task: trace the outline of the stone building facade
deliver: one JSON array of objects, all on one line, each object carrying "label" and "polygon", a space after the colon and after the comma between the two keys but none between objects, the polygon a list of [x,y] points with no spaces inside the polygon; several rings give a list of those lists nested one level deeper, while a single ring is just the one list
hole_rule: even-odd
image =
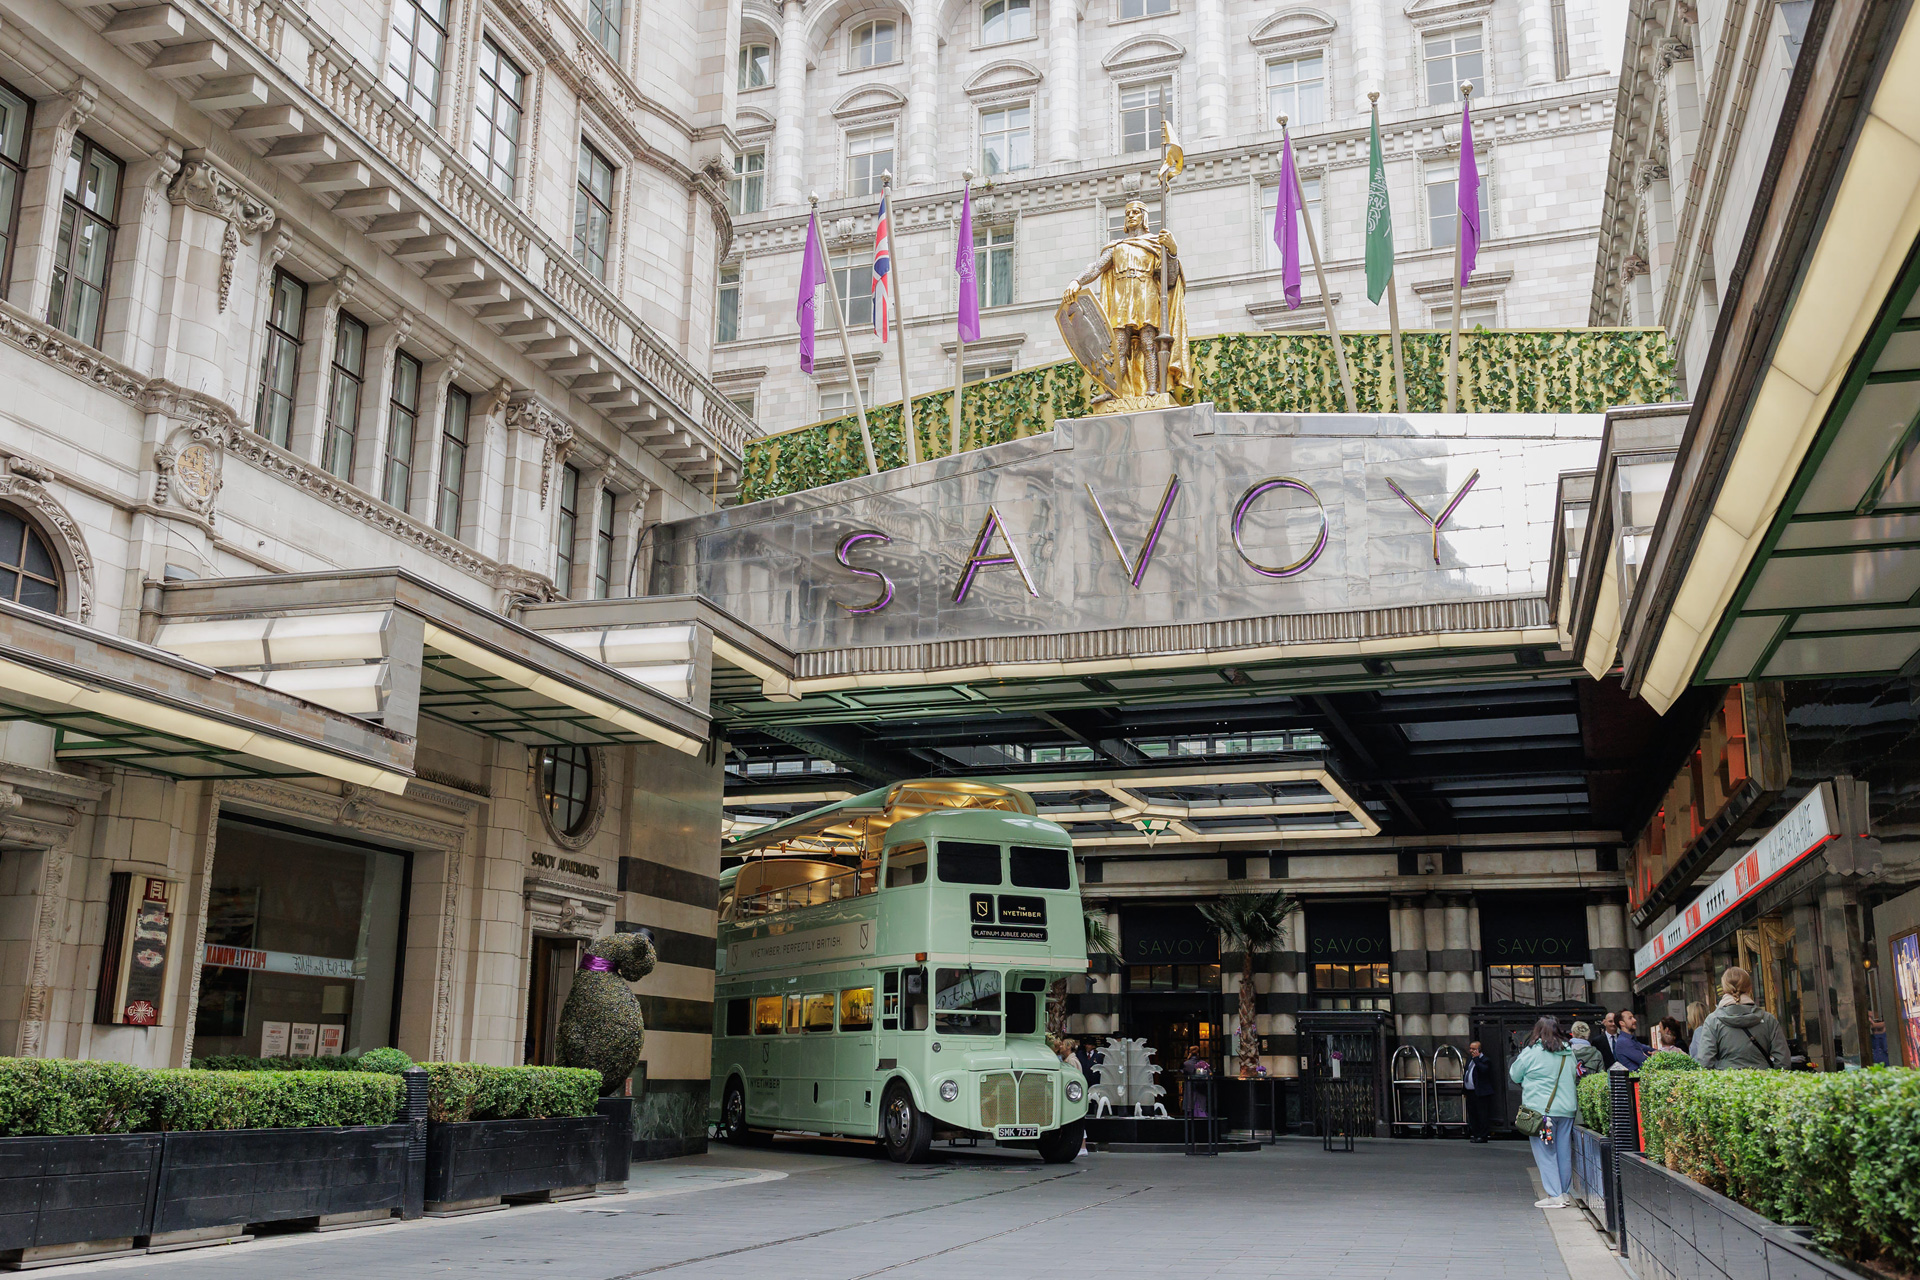
[{"label": "stone building facade", "polygon": [[719,3],[191,0],[133,8],[32,0],[9,7],[0,42],[0,689],[0,1051],[178,1066],[205,1054],[344,1053],[392,1043],[422,1060],[542,1061],[580,942],[618,928],[655,928],[663,962],[641,991],[650,1023],[641,1133],[664,1152],[704,1138],[720,770],[705,716],[705,629],[679,621],[638,641],[595,601],[645,592],[631,574],[654,524],[709,509],[735,484],[750,423],[706,378],[715,266],[733,236],[721,175],[737,18]]},{"label": "stone building facade", "polygon": [[1341,327],[1385,330],[1387,308],[1366,302],[1363,263],[1368,94],[1377,90],[1399,261],[1396,287],[1405,328],[1444,326],[1450,316],[1453,188],[1458,166],[1458,81],[1476,82],[1475,138],[1486,198],[1486,244],[1462,310],[1467,324],[1527,328],[1580,322],[1591,277],[1620,38],[1600,5],[1577,0],[1385,4],[1367,0],[1323,8],[1201,0],[890,2],[745,2],[735,72],[735,243],[721,266],[713,376],[770,431],[839,415],[848,385],[831,324],[811,378],[795,362],[794,302],[810,192],[819,194],[825,244],[849,300],[854,362],[876,401],[898,399],[896,359],[871,333],[868,290],[880,172],[893,172],[897,195],[894,225],[910,375],[917,393],[954,382],[956,291],[953,264],[963,170],[973,169],[983,336],[964,356],[967,377],[986,376],[1065,358],[1052,315],[1066,285],[1118,230],[1125,201],[1146,198],[1158,227],[1159,122],[1164,112],[1186,149],[1188,169],[1171,191],[1171,220],[1189,282],[1188,321],[1194,334],[1323,327],[1323,301],[1309,271],[1300,309],[1287,311],[1271,232],[1281,136],[1274,117],[1288,113]]}]

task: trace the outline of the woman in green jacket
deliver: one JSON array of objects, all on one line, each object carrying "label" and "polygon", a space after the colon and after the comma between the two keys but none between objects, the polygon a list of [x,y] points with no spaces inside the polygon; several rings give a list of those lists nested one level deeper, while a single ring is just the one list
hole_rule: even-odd
[{"label": "woman in green jacket", "polygon": [[1555,1017],[1545,1015],[1537,1021],[1526,1046],[1509,1067],[1509,1078],[1521,1087],[1521,1105],[1543,1114],[1547,1118],[1539,1133],[1529,1139],[1546,1195],[1535,1204],[1540,1208],[1567,1207],[1572,1168],[1571,1133],[1577,1113],[1576,1058]]}]

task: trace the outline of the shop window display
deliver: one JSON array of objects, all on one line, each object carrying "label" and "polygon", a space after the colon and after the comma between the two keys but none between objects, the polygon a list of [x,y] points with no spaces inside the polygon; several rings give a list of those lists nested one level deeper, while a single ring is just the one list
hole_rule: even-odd
[{"label": "shop window display", "polygon": [[195,1026],[194,1055],[318,1056],[357,1052],[392,1045],[403,940],[408,858],[403,854],[322,840],[289,830],[223,820],[219,831],[207,907],[206,949]]},{"label": "shop window display", "polygon": [[1317,1010],[1389,1010],[1391,1006],[1391,987],[1388,963],[1350,963],[1315,963],[1312,970],[1313,1008]]}]

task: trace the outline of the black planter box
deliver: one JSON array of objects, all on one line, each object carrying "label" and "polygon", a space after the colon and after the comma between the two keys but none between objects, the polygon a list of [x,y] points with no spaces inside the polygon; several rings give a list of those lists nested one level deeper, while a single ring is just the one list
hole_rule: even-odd
[{"label": "black planter box", "polygon": [[472,1203],[502,1197],[530,1195],[564,1188],[591,1187],[605,1179],[610,1121],[606,1115],[568,1118],[437,1123],[428,1125],[425,1200],[429,1206]]},{"label": "black planter box", "polygon": [[17,1137],[0,1139],[0,1252],[141,1236],[149,1231],[148,1211],[164,1135],[156,1134],[55,1137]]},{"label": "black planter box", "polygon": [[1610,1236],[1618,1237],[1618,1198],[1613,1189],[1613,1162],[1611,1142],[1608,1137],[1580,1124],[1571,1129],[1573,1182],[1570,1194],[1581,1201]]},{"label": "black planter box", "polygon": [[339,1214],[401,1209],[405,1196],[408,1126],[407,1125],[170,1132],[163,1135],[165,1143],[150,1229],[155,1234],[257,1223],[295,1221]]},{"label": "black planter box", "polygon": [[626,1096],[600,1098],[596,1109],[598,1114],[607,1118],[609,1126],[605,1151],[605,1164],[600,1179],[601,1183],[625,1183],[630,1176],[635,1144],[633,1140],[635,1099]]},{"label": "black planter box", "polygon": [[1619,1155],[1620,1217],[1630,1263],[1642,1280],[1825,1280],[1828,1276],[1856,1280],[1862,1273],[1814,1251],[1798,1231],[1776,1224],[1712,1190],[1635,1154]]}]

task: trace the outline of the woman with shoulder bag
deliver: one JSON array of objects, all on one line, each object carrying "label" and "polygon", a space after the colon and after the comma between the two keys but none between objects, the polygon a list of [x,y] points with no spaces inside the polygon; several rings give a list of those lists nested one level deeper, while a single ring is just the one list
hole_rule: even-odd
[{"label": "woman with shoulder bag", "polygon": [[1545,1015],[1537,1021],[1526,1046],[1509,1068],[1510,1080],[1521,1087],[1521,1105],[1513,1123],[1520,1132],[1528,1135],[1546,1196],[1534,1204],[1539,1208],[1567,1207],[1572,1170],[1571,1131],[1577,1115],[1577,1060],[1555,1017]]},{"label": "woman with shoulder bag", "polygon": [[1695,1041],[1693,1055],[1702,1067],[1718,1070],[1741,1069],[1781,1069],[1789,1065],[1790,1049],[1784,1032],[1772,1014],[1755,1004],[1751,974],[1737,966],[1724,970],[1721,985],[1722,995],[1715,1010],[1706,1018]]}]

